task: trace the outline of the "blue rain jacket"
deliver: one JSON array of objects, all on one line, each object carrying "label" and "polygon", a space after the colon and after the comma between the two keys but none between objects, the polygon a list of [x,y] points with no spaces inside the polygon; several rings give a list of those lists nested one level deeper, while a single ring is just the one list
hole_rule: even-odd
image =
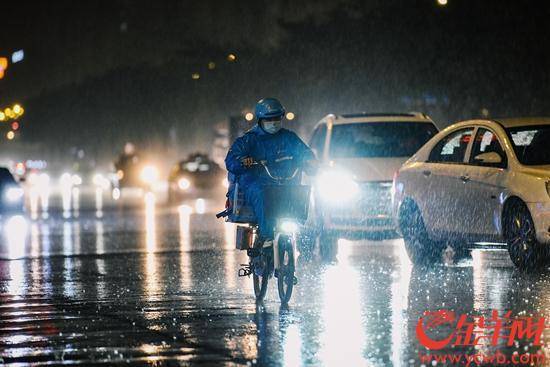
[{"label": "blue rain jacket", "polygon": [[[233,196],[234,184],[238,182],[241,189],[245,192],[245,201],[253,207],[260,229],[260,234],[269,238],[272,233],[271,219],[263,217],[262,186],[273,185],[277,182],[270,178],[266,171],[260,164],[246,169],[241,162],[242,158],[251,157],[256,161],[268,161],[267,165],[273,175],[287,177],[291,175],[296,166],[302,166],[303,162],[315,159],[314,152],[293,132],[284,128],[274,134],[267,133],[258,125],[257,125],[235,141],[228,152],[225,162],[229,174],[230,188],[227,196],[232,200]],[[294,160],[281,163],[274,163],[276,159],[292,156]],[[302,175],[297,175],[291,183],[298,184]]]}]

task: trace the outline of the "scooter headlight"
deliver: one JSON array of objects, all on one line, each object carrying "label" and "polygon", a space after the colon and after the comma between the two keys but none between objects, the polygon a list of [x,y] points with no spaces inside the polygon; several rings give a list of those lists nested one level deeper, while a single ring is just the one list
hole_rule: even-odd
[{"label": "scooter headlight", "polygon": [[317,179],[317,186],[321,198],[334,203],[350,200],[359,194],[359,186],[353,179],[351,175],[343,171],[327,171],[320,174]]},{"label": "scooter headlight", "polygon": [[279,228],[283,233],[294,233],[298,231],[298,225],[296,222],[289,220],[284,220],[280,223]]}]

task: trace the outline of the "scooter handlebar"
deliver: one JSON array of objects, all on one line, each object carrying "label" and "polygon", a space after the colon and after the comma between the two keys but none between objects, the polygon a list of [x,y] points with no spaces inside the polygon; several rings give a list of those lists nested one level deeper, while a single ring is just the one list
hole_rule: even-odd
[{"label": "scooter handlebar", "polygon": [[[280,180],[278,181],[287,180],[291,180],[296,177],[299,171],[299,167],[296,167],[291,176],[284,177],[274,176],[271,172],[268,167],[268,161],[266,160],[261,160],[259,161],[255,161],[254,160],[253,165],[261,165],[265,170],[269,177],[275,180]],[[273,162],[278,163],[289,160],[293,160],[295,158],[291,156],[286,156],[284,157],[278,158],[273,161]]]}]

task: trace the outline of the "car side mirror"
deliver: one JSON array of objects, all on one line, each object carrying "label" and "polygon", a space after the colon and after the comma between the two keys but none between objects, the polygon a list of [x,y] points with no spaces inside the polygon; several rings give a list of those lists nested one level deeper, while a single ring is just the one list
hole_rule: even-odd
[{"label": "car side mirror", "polygon": [[503,162],[503,158],[502,157],[499,153],[495,152],[489,152],[485,153],[482,153],[474,157],[474,161],[479,163],[488,164],[499,164]]}]

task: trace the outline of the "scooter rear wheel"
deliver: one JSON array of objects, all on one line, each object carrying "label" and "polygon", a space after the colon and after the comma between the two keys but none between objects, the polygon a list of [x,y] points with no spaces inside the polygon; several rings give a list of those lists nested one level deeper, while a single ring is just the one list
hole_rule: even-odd
[{"label": "scooter rear wheel", "polygon": [[292,238],[289,236],[280,236],[278,247],[279,249],[279,257],[278,284],[278,292],[282,304],[287,304],[291,297],[295,280],[294,272],[295,274],[294,247],[292,243]]}]

